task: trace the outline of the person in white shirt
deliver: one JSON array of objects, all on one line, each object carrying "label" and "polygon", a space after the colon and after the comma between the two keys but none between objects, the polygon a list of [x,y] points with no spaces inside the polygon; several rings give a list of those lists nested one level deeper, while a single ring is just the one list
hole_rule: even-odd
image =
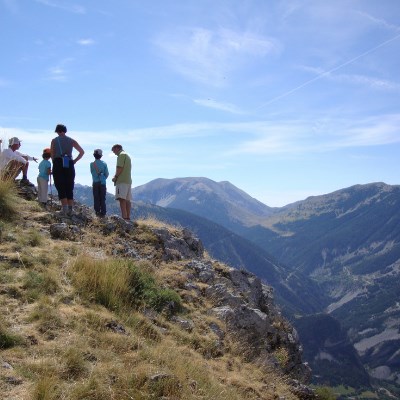
[{"label": "person in white shirt", "polygon": [[23,176],[21,182],[29,182],[27,176],[28,169],[30,160],[37,162],[37,158],[29,156],[18,151],[21,145],[21,141],[16,137],[14,137],[9,140],[9,146],[7,149],[3,149],[0,154],[0,176],[4,179],[15,179],[19,174],[22,171]]}]

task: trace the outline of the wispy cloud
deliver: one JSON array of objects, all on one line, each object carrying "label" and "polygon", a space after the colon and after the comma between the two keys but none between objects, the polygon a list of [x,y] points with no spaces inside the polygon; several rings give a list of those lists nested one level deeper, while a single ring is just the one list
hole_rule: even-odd
[{"label": "wispy cloud", "polygon": [[226,103],[215,101],[217,100],[209,99],[195,99],[192,101],[197,104],[204,107],[210,108],[227,112],[234,114],[243,114],[245,113],[236,106],[230,103]]},{"label": "wispy cloud", "polygon": [[48,73],[49,73],[48,78],[49,80],[60,81],[65,81],[67,78],[65,69],[57,66],[55,67],[49,68]]},{"label": "wispy cloud", "polygon": [[81,39],[77,41],[78,44],[84,46],[89,46],[95,44],[95,41],[92,39],[88,38],[86,39]]},{"label": "wispy cloud", "polygon": [[46,6],[60,9],[66,11],[78,14],[84,14],[87,12],[86,11],[85,7],[78,4],[72,4],[68,2],[64,2],[49,0],[35,0],[36,2]]},{"label": "wispy cloud", "polygon": [[245,137],[252,138],[244,140],[227,153],[232,154],[246,154],[262,155],[316,152],[328,152],[346,148],[350,148],[389,145],[400,142],[400,138],[398,134],[398,128],[400,121],[400,114],[395,114],[351,121],[336,119],[329,122],[325,121],[321,126],[321,130],[316,130],[313,121],[304,121],[273,123],[262,122],[249,124],[242,126],[246,133]]},{"label": "wispy cloud", "polygon": [[188,79],[215,86],[223,86],[228,83],[229,73],[249,62],[253,58],[259,58],[278,51],[279,45],[276,40],[268,38],[250,32],[237,32],[226,29],[215,31],[202,28],[183,28],[170,32],[164,33],[156,38],[155,43],[161,50],[174,70]]},{"label": "wispy cloud", "polygon": [[315,75],[322,78],[337,82],[354,84],[366,86],[373,89],[387,91],[400,91],[400,84],[396,82],[391,81],[363,75],[355,74],[337,74],[324,70],[320,68],[303,66],[300,68],[305,71],[310,72]]},{"label": "wispy cloud", "polygon": [[360,15],[368,20],[374,24],[372,25],[374,25],[385,28],[385,29],[396,32],[400,32],[400,26],[392,24],[386,21],[385,19],[377,18],[365,12],[360,11],[359,14]]},{"label": "wispy cloud", "polygon": [[66,58],[62,60],[57,64],[47,69],[47,78],[48,80],[59,81],[66,81],[68,78],[68,71],[66,67],[69,64],[75,60],[72,58]]}]

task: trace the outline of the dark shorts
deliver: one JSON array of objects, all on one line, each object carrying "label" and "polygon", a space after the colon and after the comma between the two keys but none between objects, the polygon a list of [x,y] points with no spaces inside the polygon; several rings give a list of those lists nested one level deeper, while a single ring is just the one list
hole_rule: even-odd
[{"label": "dark shorts", "polygon": [[57,158],[53,160],[53,176],[54,184],[57,190],[59,199],[65,199],[73,200],[73,195],[75,176],[75,172],[74,163],[70,159],[69,168],[63,168],[62,158]]}]

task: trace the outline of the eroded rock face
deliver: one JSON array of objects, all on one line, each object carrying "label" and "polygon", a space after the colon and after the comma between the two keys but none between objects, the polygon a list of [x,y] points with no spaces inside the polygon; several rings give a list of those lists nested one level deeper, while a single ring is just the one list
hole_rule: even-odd
[{"label": "eroded rock face", "polygon": [[180,235],[174,235],[171,231],[166,228],[153,228],[152,231],[158,238],[163,248],[164,256],[164,261],[170,261],[202,257],[204,253],[204,247],[200,240],[196,237],[188,230],[184,229]]},{"label": "eroded rock face", "polygon": [[205,262],[201,260],[193,260],[186,264],[189,272],[188,277],[193,282],[197,281],[208,285],[202,290],[203,296],[213,303],[209,312],[225,323],[228,334],[236,339],[242,346],[242,352],[249,361],[261,362],[266,365],[274,365],[293,378],[302,382],[308,382],[311,376],[311,371],[307,364],[301,361],[302,349],[296,330],[283,318],[274,304],[272,288],[262,283],[260,279],[248,272],[226,267],[222,270],[215,269],[211,262]]}]

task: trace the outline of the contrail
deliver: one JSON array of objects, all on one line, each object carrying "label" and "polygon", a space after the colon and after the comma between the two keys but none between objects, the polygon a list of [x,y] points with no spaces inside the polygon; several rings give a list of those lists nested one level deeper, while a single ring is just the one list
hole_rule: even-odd
[{"label": "contrail", "polygon": [[313,78],[307,81],[291,90],[280,95],[257,107],[256,110],[260,109],[270,104],[291,94],[317,80],[348,65],[383,46],[395,40],[400,37],[400,34],[399,34],[383,42],[376,46],[353,58],[338,66],[320,74]]}]

